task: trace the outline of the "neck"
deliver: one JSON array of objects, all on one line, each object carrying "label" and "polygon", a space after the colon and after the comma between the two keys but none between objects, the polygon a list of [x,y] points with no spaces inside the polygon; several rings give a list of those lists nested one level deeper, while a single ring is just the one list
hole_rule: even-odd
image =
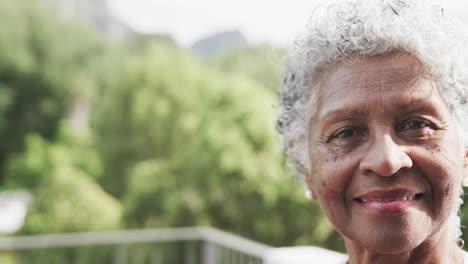
[{"label": "neck", "polygon": [[452,241],[448,236],[448,232],[446,230],[442,230],[415,248],[409,251],[398,253],[382,253],[370,250],[370,249],[345,237],[346,246],[349,256],[349,264],[397,264],[418,264],[422,263],[453,264],[463,263],[463,250],[457,246],[456,242]]}]

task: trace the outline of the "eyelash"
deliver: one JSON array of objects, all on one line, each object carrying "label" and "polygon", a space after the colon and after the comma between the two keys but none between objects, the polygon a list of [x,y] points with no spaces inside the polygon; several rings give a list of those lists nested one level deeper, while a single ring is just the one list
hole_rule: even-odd
[{"label": "eyelash", "polygon": [[[413,119],[409,119],[404,122],[403,123],[399,128],[400,131],[404,131],[414,129],[421,129],[427,127],[436,130],[436,128],[434,124],[427,120],[419,118],[411,118]],[[415,128],[411,128],[405,129],[403,128],[413,122],[419,122],[419,125],[423,125],[421,124],[425,125],[421,127],[421,126]]]},{"label": "eyelash", "polygon": [[[412,130],[417,130],[429,127],[430,129],[437,130],[436,126],[434,124],[427,120],[419,118],[413,118],[405,120],[401,125],[399,125],[397,129],[400,132]],[[355,133],[359,133],[360,135],[364,134],[364,132],[361,128],[352,126],[347,126],[349,127],[344,127],[339,129],[333,133],[328,137],[326,141],[329,142],[335,139],[342,139],[351,138],[355,136],[354,132]],[[405,128],[407,125],[414,124],[413,122],[419,122],[417,127],[411,128],[412,127],[406,128]],[[342,134],[346,132],[347,133],[351,132],[354,135],[350,136],[345,136]]]},{"label": "eyelash", "polygon": [[347,137],[345,136],[339,136],[346,132],[356,133],[363,134],[363,133],[360,128],[350,126],[352,127],[345,127],[338,130],[333,133],[328,137],[327,142],[329,142],[334,139],[339,138],[351,138],[352,136]]}]

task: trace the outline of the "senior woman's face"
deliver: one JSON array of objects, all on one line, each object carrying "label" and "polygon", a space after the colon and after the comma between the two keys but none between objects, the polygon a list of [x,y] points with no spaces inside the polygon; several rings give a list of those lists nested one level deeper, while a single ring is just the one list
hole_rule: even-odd
[{"label": "senior woman's face", "polygon": [[452,211],[461,185],[465,156],[461,139],[454,120],[432,81],[419,73],[417,60],[408,55],[390,55],[368,57],[355,64],[338,63],[328,71],[321,85],[317,111],[311,121],[310,132],[310,154],[313,171],[306,174],[307,185],[312,189],[322,208],[337,230],[348,239],[379,252],[396,253],[411,250],[425,241],[430,242],[442,232],[447,232],[447,220]]}]

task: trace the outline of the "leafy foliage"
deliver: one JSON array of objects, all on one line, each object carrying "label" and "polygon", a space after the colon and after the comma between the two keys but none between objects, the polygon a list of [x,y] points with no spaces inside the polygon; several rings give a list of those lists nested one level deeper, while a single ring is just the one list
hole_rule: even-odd
[{"label": "leafy foliage", "polygon": [[[100,154],[104,158],[105,170],[101,183],[109,192],[124,200],[124,221],[128,227],[153,227],[211,225],[275,245],[312,242],[324,244],[333,230],[325,220],[316,204],[306,201],[300,187],[294,180],[285,175],[284,160],[273,131],[275,94],[242,74],[224,74],[197,61],[183,51],[172,46],[156,45],[141,57],[128,64],[127,77],[123,77],[118,86],[107,90],[96,109],[94,124],[98,138]],[[304,230],[311,230],[312,235],[305,233]]]},{"label": "leafy foliage", "polygon": [[6,185],[10,188],[27,188],[34,196],[35,200],[27,216],[25,225],[21,231],[25,234],[50,233],[108,229],[120,227],[121,211],[120,203],[103,191],[101,187],[95,183],[89,173],[99,173],[100,169],[99,158],[93,149],[89,149],[83,146],[89,145],[92,138],[90,134],[73,135],[72,131],[64,123],[62,127],[59,139],[55,143],[51,143],[35,134],[27,135],[26,148],[24,153],[10,157],[6,167]]},{"label": "leafy foliage", "polygon": [[8,155],[20,152],[23,148],[24,137],[29,133],[35,132],[48,139],[53,139],[57,129],[58,122],[67,115],[72,100],[77,96],[83,96],[90,93],[96,89],[95,82],[92,77],[97,62],[103,53],[103,40],[96,34],[79,26],[57,17],[55,13],[34,1],[0,1],[0,137],[4,139],[0,144],[0,169],[4,168],[4,162]]},{"label": "leafy foliage", "polygon": [[282,59],[285,54],[285,50],[266,44],[262,44],[257,46],[249,46],[232,50],[221,54],[209,60],[208,63],[228,74],[242,74],[257,82],[271,91],[276,91],[280,86],[280,72],[282,63]]}]

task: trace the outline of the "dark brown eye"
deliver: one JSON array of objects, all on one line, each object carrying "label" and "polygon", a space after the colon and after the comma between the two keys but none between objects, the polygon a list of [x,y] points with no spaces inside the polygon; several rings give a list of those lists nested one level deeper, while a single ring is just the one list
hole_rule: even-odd
[{"label": "dark brown eye", "polygon": [[336,135],[335,137],[338,138],[350,138],[356,136],[357,132],[353,129],[348,128],[350,129],[345,129],[341,131],[337,134]]},{"label": "dark brown eye", "polygon": [[422,119],[412,119],[407,121],[400,127],[400,131],[414,130],[421,129],[425,127],[428,127],[433,128],[433,126],[429,121]]},{"label": "dark brown eye", "polygon": [[361,135],[362,133],[358,128],[352,127],[345,127],[347,128],[343,128],[334,133],[329,139],[329,140],[338,139],[349,139],[357,137]]}]

